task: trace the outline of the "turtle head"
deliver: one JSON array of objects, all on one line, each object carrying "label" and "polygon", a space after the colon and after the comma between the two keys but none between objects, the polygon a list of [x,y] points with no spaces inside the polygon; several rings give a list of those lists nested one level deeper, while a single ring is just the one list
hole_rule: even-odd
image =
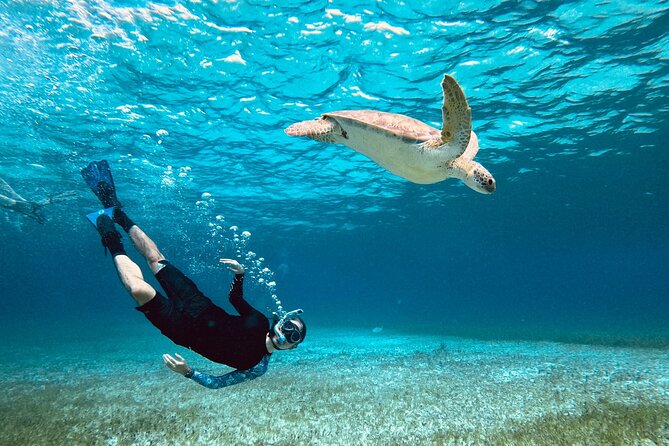
[{"label": "turtle head", "polygon": [[490,194],[494,192],[496,188],[496,183],[493,177],[489,171],[479,163],[471,160],[471,165],[463,179],[466,185],[477,192],[485,194]]}]

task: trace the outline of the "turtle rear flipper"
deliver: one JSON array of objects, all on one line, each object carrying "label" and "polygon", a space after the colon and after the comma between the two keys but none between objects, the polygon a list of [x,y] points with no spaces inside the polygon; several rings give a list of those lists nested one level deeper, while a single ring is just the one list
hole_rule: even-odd
[{"label": "turtle rear flipper", "polygon": [[321,117],[316,119],[307,121],[302,121],[291,125],[283,131],[289,136],[304,136],[318,141],[332,143],[334,142],[334,136],[339,126],[334,120]]}]

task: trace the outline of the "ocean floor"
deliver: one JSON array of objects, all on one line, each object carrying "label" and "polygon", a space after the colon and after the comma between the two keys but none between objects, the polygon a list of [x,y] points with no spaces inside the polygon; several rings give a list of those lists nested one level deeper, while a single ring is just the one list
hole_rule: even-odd
[{"label": "ocean floor", "polygon": [[208,362],[189,351],[174,346],[143,320],[141,325],[98,327],[75,332],[51,330],[48,339],[27,329],[25,334],[13,337],[4,333],[0,350],[3,396],[0,401],[0,445],[484,445],[669,445],[669,351],[536,342],[496,342],[367,330],[310,328],[307,342],[294,352],[274,354],[267,374],[255,381],[219,390],[206,389],[171,372],[162,363],[161,354],[179,352],[197,369],[218,375],[231,370]]}]

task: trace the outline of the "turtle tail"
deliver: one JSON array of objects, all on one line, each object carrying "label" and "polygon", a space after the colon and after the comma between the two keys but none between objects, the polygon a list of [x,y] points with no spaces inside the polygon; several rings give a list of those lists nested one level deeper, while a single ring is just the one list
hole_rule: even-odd
[{"label": "turtle tail", "polygon": [[284,130],[288,136],[305,136],[318,141],[327,142],[334,142],[334,136],[336,129],[338,126],[333,120],[325,118],[317,118],[317,119],[306,121],[302,121],[291,125]]}]

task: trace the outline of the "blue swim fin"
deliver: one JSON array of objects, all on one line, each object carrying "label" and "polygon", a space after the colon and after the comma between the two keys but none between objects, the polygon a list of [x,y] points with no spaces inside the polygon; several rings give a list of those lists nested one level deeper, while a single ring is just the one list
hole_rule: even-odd
[{"label": "blue swim fin", "polygon": [[117,198],[113,179],[107,160],[90,162],[89,165],[81,170],[81,175],[94,194],[98,197],[104,208],[117,207],[121,207],[121,204]]},{"label": "blue swim fin", "polygon": [[97,221],[98,217],[105,214],[109,216],[112,220],[113,222],[113,215],[114,207],[110,207],[103,209],[87,214],[86,217],[93,225],[93,226],[97,228]]}]

